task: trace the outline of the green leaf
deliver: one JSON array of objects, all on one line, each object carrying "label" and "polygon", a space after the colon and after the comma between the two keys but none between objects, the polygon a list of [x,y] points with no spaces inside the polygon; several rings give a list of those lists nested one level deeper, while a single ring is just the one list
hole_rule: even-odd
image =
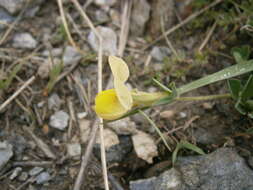
[{"label": "green leaf", "polygon": [[238,64],[242,63],[247,60],[249,59],[250,53],[250,46],[246,45],[244,46],[232,48],[232,53],[235,59]]},{"label": "green leaf", "polygon": [[169,93],[170,93],[173,91],[167,87],[154,78],[151,79],[160,87],[165,91]]},{"label": "green leaf", "polygon": [[230,93],[231,94],[233,99],[235,100],[239,98],[239,94],[241,89],[241,81],[236,79],[232,79],[228,80],[228,85]]},{"label": "green leaf", "polygon": [[171,84],[170,82],[169,88],[172,90],[171,95],[170,93],[167,97],[160,99],[162,100],[159,100],[152,105],[154,106],[166,104],[172,103],[174,100],[178,95],[176,87],[174,82],[172,82]]},{"label": "green leaf", "polygon": [[177,157],[178,152],[179,150],[184,148],[187,149],[191,150],[195,152],[196,152],[201,155],[205,155],[204,151],[195,145],[192,144],[186,141],[181,141],[181,142],[177,144],[177,146],[172,155],[172,161],[173,165],[175,164]]},{"label": "green leaf", "polygon": [[240,95],[242,103],[243,102],[244,102],[248,99],[252,97],[253,97],[253,75],[250,75],[250,76],[247,81],[244,87],[243,88],[243,89]]},{"label": "green leaf", "polygon": [[215,82],[227,79],[240,75],[244,74],[248,72],[253,71],[253,60],[250,60],[243,64],[237,64],[224,69],[215,73],[202,78],[187,84],[177,89],[178,96],[179,95],[180,95],[190,91],[207,85]]},{"label": "green leaf", "polygon": [[243,115],[245,115],[247,112],[244,106],[242,105],[240,100],[238,99],[237,103],[235,105],[236,110]]}]

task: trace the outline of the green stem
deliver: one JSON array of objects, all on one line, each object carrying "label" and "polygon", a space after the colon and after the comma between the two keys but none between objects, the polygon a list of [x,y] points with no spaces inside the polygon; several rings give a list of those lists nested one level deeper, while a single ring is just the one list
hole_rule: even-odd
[{"label": "green stem", "polygon": [[212,95],[204,96],[188,97],[178,97],[174,100],[181,101],[194,101],[209,100],[219,99],[226,98],[231,98],[231,94],[228,93],[226,94]]}]

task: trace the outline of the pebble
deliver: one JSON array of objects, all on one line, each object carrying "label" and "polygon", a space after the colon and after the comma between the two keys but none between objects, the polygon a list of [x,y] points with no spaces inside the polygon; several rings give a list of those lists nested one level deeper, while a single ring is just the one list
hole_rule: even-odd
[{"label": "pebble", "polygon": [[16,167],[10,177],[9,176],[10,180],[16,179],[15,178],[21,173],[22,169],[21,167]]},{"label": "pebble", "polygon": [[58,95],[59,94],[53,93],[48,99],[48,107],[51,111],[53,109],[58,110],[60,108],[62,101]]},{"label": "pebble", "polygon": [[13,155],[13,146],[7,142],[5,141],[1,142],[0,143],[0,172],[1,170]]},{"label": "pebble", "polygon": [[95,11],[95,17],[98,22],[104,22],[109,20],[109,17],[105,11],[99,9]]},{"label": "pebble", "polygon": [[[119,140],[119,139],[116,133],[110,129],[106,129],[108,128],[104,129],[103,135],[104,137],[104,145],[106,150],[107,150],[111,147],[120,143]],[[96,143],[99,144],[100,144],[100,139],[99,135],[96,139]]]},{"label": "pebble", "polygon": [[[111,29],[112,28],[99,26],[96,28],[98,32],[101,36],[103,41],[103,51],[108,55],[116,55],[117,51],[117,37],[116,33]],[[88,39],[87,39],[89,44],[92,48],[93,50],[98,51],[99,47],[99,41],[97,37],[93,31],[90,31],[89,36],[88,34]]]},{"label": "pebble", "polygon": [[14,21],[14,17],[13,17],[7,12],[3,9],[0,7],[0,23],[1,21],[0,26],[0,31],[6,28],[8,24],[12,23]]},{"label": "pebble", "polygon": [[110,122],[107,124],[109,128],[113,129],[113,131],[114,131],[119,135],[129,135],[136,134],[137,132],[136,126],[135,122],[131,121],[130,118],[123,118],[125,119],[121,119],[117,121],[111,122]]},{"label": "pebble", "polygon": [[79,112],[81,113],[77,113],[77,117],[78,119],[82,119],[86,117],[88,114],[87,112]]},{"label": "pebble", "polygon": [[99,6],[112,6],[118,1],[116,0],[95,0],[94,3]]},{"label": "pebble", "polygon": [[26,172],[22,172],[18,178],[19,181],[23,181],[22,182],[27,180],[28,178],[28,173]]},{"label": "pebble", "polygon": [[135,36],[140,36],[144,33],[145,29],[146,23],[149,19],[150,17],[150,8],[151,10],[149,3],[145,0],[135,0],[137,1],[133,1],[133,7],[131,16],[130,29],[132,35]]},{"label": "pebble", "polygon": [[21,10],[25,4],[26,2],[26,0],[0,0],[0,6],[6,9],[9,13],[14,14]]},{"label": "pebble", "polygon": [[165,58],[169,56],[170,54],[171,56],[171,50],[168,48],[164,46],[161,47],[155,46],[152,49],[150,55],[151,53],[152,58],[153,58],[157,61],[161,61],[161,63],[164,59]]},{"label": "pebble", "polygon": [[40,173],[45,169],[41,167],[37,167],[37,166],[33,168],[29,171],[29,175],[32,176],[34,176]]},{"label": "pebble", "polygon": [[64,130],[68,125],[69,116],[66,112],[62,111],[59,111],[57,112],[53,115],[50,117],[50,121],[49,125],[54,128],[61,130]]},{"label": "pebble", "polygon": [[47,172],[43,172],[37,176],[36,179],[36,183],[39,184],[43,184],[49,181],[51,178],[50,174]]},{"label": "pebble", "polygon": [[13,38],[13,47],[17,48],[26,49],[32,49],[36,48],[36,47],[38,43],[37,42],[30,33],[17,33],[19,34],[15,34]]},{"label": "pebble", "polygon": [[81,145],[78,143],[71,143],[73,144],[68,144],[67,147],[67,151],[69,156],[71,157],[80,156],[81,154]]},{"label": "pebble", "polygon": [[[63,49],[61,48],[53,48],[51,52],[51,55],[54,57],[60,56],[63,52]],[[50,56],[50,51],[46,50],[45,49],[42,53],[42,56],[46,57]]]},{"label": "pebble", "polygon": [[76,50],[77,49],[71,46],[67,46],[64,52],[63,57],[63,62],[65,66],[69,65],[74,64],[81,60],[82,57],[81,54]]}]

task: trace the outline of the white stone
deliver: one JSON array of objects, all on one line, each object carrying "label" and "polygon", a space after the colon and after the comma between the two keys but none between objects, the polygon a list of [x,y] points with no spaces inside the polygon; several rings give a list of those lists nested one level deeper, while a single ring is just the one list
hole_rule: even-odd
[{"label": "white stone", "polygon": [[57,112],[53,115],[50,117],[50,121],[49,125],[54,128],[61,130],[64,130],[68,125],[69,116],[66,112],[62,111],[59,111]]},{"label": "white stone", "polygon": [[14,34],[13,41],[13,47],[17,48],[26,49],[32,49],[36,48],[37,44],[38,44],[37,42],[30,33],[19,33],[15,35]]},{"label": "white stone", "polygon": [[80,156],[81,154],[81,145],[78,143],[70,143],[72,144],[68,144],[67,147],[67,151],[69,156],[71,157]]},{"label": "white stone", "polygon": [[63,59],[64,66],[65,65],[69,65],[77,63],[82,57],[80,53],[76,50],[77,49],[71,46],[67,46],[64,52]]}]

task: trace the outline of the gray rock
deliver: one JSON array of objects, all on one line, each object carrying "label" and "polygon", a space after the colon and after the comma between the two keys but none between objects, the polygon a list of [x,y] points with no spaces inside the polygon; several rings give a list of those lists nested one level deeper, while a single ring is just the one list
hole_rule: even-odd
[{"label": "gray rock", "polygon": [[[63,49],[61,48],[53,48],[51,52],[51,55],[54,57],[60,56],[63,52]],[[50,56],[50,51],[46,50],[45,49],[42,53],[42,56],[46,57]]]},{"label": "gray rock", "polygon": [[80,156],[81,154],[81,145],[78,143],[70,143],[72,144],[68,144],[67,147],[67,151],[69,156],[72,157]]},{"label": "gray rock", "polygon": [[57,112],[53,115],[50,117],[50,121],[49,125],[54,128],[61,130],[64,130],[68,125],[69,116],[66,112],[62,111],[59,111]]},{"label": "gray rock", "polygon": [[10,180],[13,180],[14,179],[21,173],[22,169],[21,167],[16,167],[13,172],[10,176],[10,178],[9,176]]},{"label": "gray rock", "polygon": [[18,178],[18,180],[22,182],[27,180],[28,178],[28,173],[26,172],[22,172]]},{"label": "gray rock", "polygon": [[65,65],[69,65],[77,63],[82,57],[81,55],[75,48],[71,46],[67,46],[64,52],[63,59],[64,66]]},{"label": "gray rock", "polygon": [[13,22],[14,21],[14,17],[13,17],[7,13],[4,9],[0,8],[0,23],[1,21],[0,26],[0,31],[6,28],[7,26],[7,24],[9,24]]},{"label": "gray rock", "polygon": [[36,167],[32,168],[29,172],[29,175],[32,176],[34,176],[40,173],[45,169],[41,167]]},{"label": "gray rock", "polygon": [[97,21],[100,22],[104,22],[109,20],[109,16],[107,15],[105,11],[98,9],[97,11],[96,9],[95,16]]},{"label": "gray rock", "polygon": [[58,110],[60,108],[62,101],[58,95],[59,94],[53,93],[48,99],[48,107],[51,111],[53,109]]},{"label": "gray rock", "polygon": [[0,2],[0,6],[6,9],[9,13],[14,14],[21,10],[24,5],[25,5],[26,1],[27,0],[1,0]]},{"label": "gray rock", "polygon": [[19,33],[15,35],[14,34],[13,41],[13,47],[17,48],[26,49],[32,49],[36,48],[37,44],[38,44],[36,40],[34,39],[30,33]]},{"label": "gray rock", "polygon": [[112,6],[118,1],[116,0],[95,0],[94,3],[99,6]]},{"label": "gray rock", "polygon": [[[116,34],[111,28],[98,26],[97,28],[96,28],[98,32],[101,36],[103,41],[103,51],[109,55],[116,55],[117,51],[117,36]],[[97,37],[93,31],[91,31],[88,36],[88,40],[87,38],[89,44],[92,48],[93,50],[98,51],[99,47],[99,41]]]},{"label": "gray rock", "polygon": [[146,23],[149,19],[150,15],[150,7],[149,3],[145,0],[134,0],[133,5],[133,10],[131,15],[131,19],[130,30],[132,35],[135,36],[139,36],[143,34],[145,30]]},{"label": "gray rock", "polygon": [[154,46],[151,51],[151,54],[152,58],[153,58],[157,61],[163,61],[164,59],[165,58],[171,55],[171,50],[168,48],[163,46],[163,47]]},{"label": "gray rock", "polygon": [[5,141],[1,142],[0,143],[0,172],[1,170],[13,155],[13,150],[11,149],[13,149],[12,145]]},{"label": "gray rock", "polygon": [[[209,155],[185,158],[178,162],[175,167],[163,173],[159,176],[155,178],[151,178],[143,180],[134,181],[130,182],[130,189],[133,190],[188,190],[236,190],[253,189],[253,173],[251,169],[247,166],[244,159],[237,154],[237,152],[232,149],[226,148],[222,148],[210,154]],[[145,188],[142,188],[142,184],[146,185]],[[147,186],[146,183],[153,184],[148,186]]]},{"label": "gray rock", "polygon": [[51,178],[50,174],[47,172],[43,172],[37,176],[36,179],[36,183],[39,184],[43,184],[49,181]]},{"label": "gray rock", "polygon": [[8,141],[13,147],[13,151],[15,156],[15,159],[20,160],[22,159],[24,155],[23,154],[25,150],[29,146],[25,138],[22,136],[14,134],[14,135],[11,136]]}]

